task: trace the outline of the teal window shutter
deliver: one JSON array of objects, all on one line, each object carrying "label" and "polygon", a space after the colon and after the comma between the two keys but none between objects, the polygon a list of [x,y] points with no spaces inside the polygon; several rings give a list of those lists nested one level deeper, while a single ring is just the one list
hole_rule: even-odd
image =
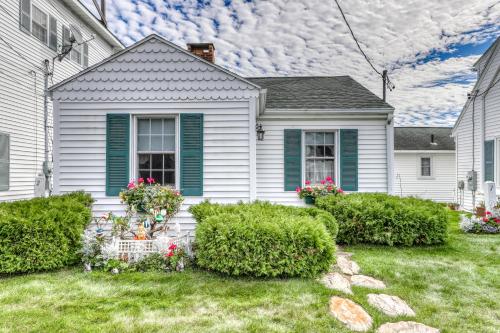
[{"label": "teal window shutter", "polygon": [[188,196],[203,196],[203,120],[204,122],[203,114],[180,114],[180,188],[183,195]]},{"label": "teal window shutter", "polygon": [[284,191],[295,191],[296,188],[302,186],[302,131],[299,129],[285,129],[284,132]]},{"label": "teal window shutter", "polygon": [[342,129],[340,132],[340,185],[343,190],[348,191],[358,191],[358,129]]},{"label": "teal window shutter", "polygon": [[129,181],[129,147],[130,125],[130,118],[129,114],[107,114],[106,123],[106,196],[116,196],[125,188],[126,188]]},{"label": "teal window shutter", "polygon": [[484,181],[494,181],[494,140],[484,141],[484,170],[485,174],[484,177]]}]

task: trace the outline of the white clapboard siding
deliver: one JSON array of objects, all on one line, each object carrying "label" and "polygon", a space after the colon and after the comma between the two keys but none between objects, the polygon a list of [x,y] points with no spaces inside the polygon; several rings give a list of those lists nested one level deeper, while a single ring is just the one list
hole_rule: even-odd
[{"label": "white clapboard siding", "polygon": [[283,139],[284,129],[320,130],[358,129],[358,188],[360,192],[387,192],[386,119],[371,120],[353,119],[336,119],[331,117],[323,119],[318,115],[309,119],[268,119],[264,117],[257,122],[262,123],[265,132],[265,140],[257,142],[257,198],[261,200],[267,200],[278,203],[297,205],[303,205],[303,201],[299,199],[294,191],[284,191],[284,166]]},{"label": "white clapboard siding", "polygon": [[[33,197],[34,192],[35,176],[41,172],[44,153],[43,95],[44,82],[42,72],[34,66],[41,67],[44,59],[52,59],[57,53],[31,35],[21,31],[19,21],[19,0],[2,0],[0,4],[0,35],[5,41],[0,41],[0,59],[2,63],[0,70],[0,132],[10,134],[10,187],[8,191],[0,191],[0,201],[20,199]],[[89,66],[113,54],[113,48],[106,40],[83,20],[67,7],[66,1],[58,0],[32,0],[33,5],[57,19],[58,35],[58,44],[62,45],[62,25],[74,24],[79,27],[85,39],[90,38],[91,34],[95,34],[95,39],[89,42]],[[48,85],[54,84],[82,70],[82,66],[67,58],[61,62],[55,61],[54,74]],[[52,124],[52,103],[49,102],[49,124]]]},{"label": "white clapboard siding", "polygon": [[[394,183],[394,194],[402,196],[411,196],[434,200],[440,202],[454,202],[456,189],[455,155],[455,151],[451,151],[418,153],[401,151],[395,151],[395,163],[394,170],[395,174]],[[432,177],[428,178],[420,177],[420,156],[431,157],[432,163]]]},{"label": "white clapboard siding", "polygon": [[[465,189],[463,207],[470,211],[473,207],[473,200],[475,205],[484,200],[483,190],[484,182],[484,177],[483,140],[495,140],[495,181],[497,185],[497,193],[500,193],[500,145],[498,140],[500,139],[500,84],[498,83],[490,89],[488,93],[476,98],[474,105],[467,103],[453,131],[453,135],[455,138],[457,159],[456,163],[457,177],[457,181],[463,180],[465,183],[467,172],[474,168],[478,173],[478,189],[474,199],[472,192]],[[483,93],[491,83],[500,79],[498,68],[500,68],[500,44],[491,56],[491,60],[487,63],[489,59],[489,54],[477,65],[480,74],[478,87],[479,94]]]}]

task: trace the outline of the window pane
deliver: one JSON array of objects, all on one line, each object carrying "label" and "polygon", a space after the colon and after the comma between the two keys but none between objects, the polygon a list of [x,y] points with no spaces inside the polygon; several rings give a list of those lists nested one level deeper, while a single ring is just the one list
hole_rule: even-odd
[{"label": "window pane", "polygon": [[152,154],[152,169],[163,169],[163,155],[161,154]]},{"label": "window pane", "polygon": [[314,144],[314,133],[306,133],[306,144]]},{"label": "window pane", "polygon": [[306,146],[306,157],[313,157],[314,155],[314,146]]},{"label": "window pane", "polygon": [[50,16],[49,23],[50,23],[49,36],[49,47],[53,50],[57,51],[57,21],[54,17]]},{"label": "window pane", "polygon": [[5,134],[0,134],[0,161],[4,161],[5,162],[9,160],[9,136]]},{"label": "window pane", "polygon": [[151,135],[151,151],[162,151],[162,136],[160,135]]},{"label": "window pane", "polygon": [[152,177],[156,182],[161,184],[164,185],[165,183],[163,182],[162,171],[152,171],[151,176],[152,174]]},{"label": "window pane", "polygon": [[164,139],[163,151],[174,151],[175,149],[175,135],[166,135],[163,137]]},{"label": "window pane", "polygon": [[325,164],[324,175],[323,179],[324,179],[329,176],[333,178],[334,178],[334,161],[332,160],[325,160]]},{"label": "window pane", "polygon": [[167,185],[174,185],[175,183],[175,172],[173,171],[165,171],[164,174],[164,184]]},{"label": "window pane", "polygon": [[430,158],[421,158],[421,175],[424,176],[430,176],[431,174],[431,162]]},{"label": "window pane", "polygon": [[333,157],[334,151],[334,146],[325,146],[325,156],[328,157]]},{"label": "window pane", "polygon": [[316,146],[316,150],[315,148],[316,153],[315,156],[318,157],[324,157],[325,155],[325,147],[323,146]]},{"label": "window pane", "polygon": [[334,144],[334,133],[325,133],[325,144]]},{"label": "window pane", "polygon": [[137,147],[138,151],[149,151],[150,149],[150,145],[149,141],[150,137],[147,135],[139,135],[138,138],[138,143]]},{"label": "window pane", "polygon": [[314,160],[308,159],[310,160],[306,160],[306,174],[305,179],[307,182],[307,180],[312,182],[314,177]]},{"label": "window pane", "polygon": [[47,15],[35,6],[33,6],[32,29],[32,34],[38,39],[44,43],[47,43],[47,39],[48,21]]},{"label": "window pane", "polygon": [[149,134],[150,132],[150,124],[149,119],[139,119],[138,122],[138,134]]},{"label": "window pane", "polygon": [[324,133],[320,132],[316,132],[318,133],[315,133],[315,144],[324,144]]},{"label": "window pane", "polygon": [[164,122],[164,129],[163,133],[166,134],[175,134],[175,120],[173,119],[165,119]]},{"label": "window pane", "polygon": [[139,157],[139,169],[150,169],[150,154],[140,154]]},{"label": "window pane", "polygon": [[162,119],[151,119],[151,133],[154,134],[162,134]]},{"label": "window pane", "polygon": [[173,154],[165,154],[164,157],[164,169],[175,169],[175,155]]},{"label": "window pane", "polygon": [[150,177],[150,171],[148,170],[140,170],[139,173],[139,178],[144,178],[145,180]]}]

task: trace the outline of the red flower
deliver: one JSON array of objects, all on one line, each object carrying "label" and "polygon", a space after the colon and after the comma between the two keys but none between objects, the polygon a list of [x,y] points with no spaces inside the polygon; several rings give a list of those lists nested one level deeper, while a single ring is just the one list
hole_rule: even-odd
[{"label": "red flower", "polygon": [[127,186],[128,189],[132,189],[135,188],[135,185],[133,181],[131,181]]},{"label": "red flower", "polygon": [[332,186],[328,186],[327,189],[328,191],[332,191],[333,189],[333,187]]},{"label": "red flower", "polygon": [[333,182],[333,179],[329,176],[328,176],[324,179],[329,182]]},{"label": "red flower", "polygon": [[170,251],[164,256],[168,257],[172,257],[174,255],[173,251]]},{"label": "red flower", "polygon": [[491,215],[492,213],[488,211],[486,211],[485,214],[487,215]]},{"label": "red flower", "polygon": [[321,180],[321,184],[325,185],[324,184],[327,182],[325,180]]},{"label": "red flower", "polygon": [[175,250],[177,247],[177,245],[175,244],[171,244],[168,249],[171,250]]},{"label": "red flower", "polygon": [[489,220],[489,218],[485,217],[484,216],[482,220],[484,221],[482,222],[488,222]]},{"label": "red flower", "polygon": [[307,180],[305,182],[306,185],[310,185],[311,183],[311,181]]},{"label": "red flower", "polygon": [[298,194],[301,190],[301,188],[300,187],[296,187],[296,191]]},{"label": "red flower", "polygon": [[142,178],[138,178],[138,182],[139,184],[144,183],[144,178],[140,177]]},{"label": "red flower", "polygon": [[310,187],[308,187],[306,188],[308,192],[312,192],[314,190]]},{"label": "red flower", "polygon": [[151,177],[149,177],[148,176],[147,181],[149,184],[155,183],[155,179]]},{"label": "red flower", "polygon": [[344,193],[344,191],[340,188],[338,188],[337,191],[339,193]]}]

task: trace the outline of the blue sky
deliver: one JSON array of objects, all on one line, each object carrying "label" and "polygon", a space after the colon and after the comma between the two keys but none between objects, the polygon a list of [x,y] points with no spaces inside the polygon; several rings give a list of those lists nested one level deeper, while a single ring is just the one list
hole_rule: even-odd
[{"label": "blue sky", "polygon": [[[350,75],[375,93],[381,96],[381,81],[359,53],[333,1],[315,0],[302,1],[270,0],[264,1],[232,0],[108,0],[108,19],[110,28],[127,46],[152,33],[156,33],[181,46],[189,42],[214,42],[216,49],[216,63],[243,76]],[[397,89],[389,93],[388,100],[396,109],[396,124],[407,126],[451,126],[456,119],[476,78],[471,66],[500,34],[500,3],[496,0],[451,0],[441,1],[413,0],[410,5],[400,0],[375,1],[371,0],[339,0],[342,7],[365,52],[379,70],[387,68]],[[94,13],[92,0],[82,0]]]}]

